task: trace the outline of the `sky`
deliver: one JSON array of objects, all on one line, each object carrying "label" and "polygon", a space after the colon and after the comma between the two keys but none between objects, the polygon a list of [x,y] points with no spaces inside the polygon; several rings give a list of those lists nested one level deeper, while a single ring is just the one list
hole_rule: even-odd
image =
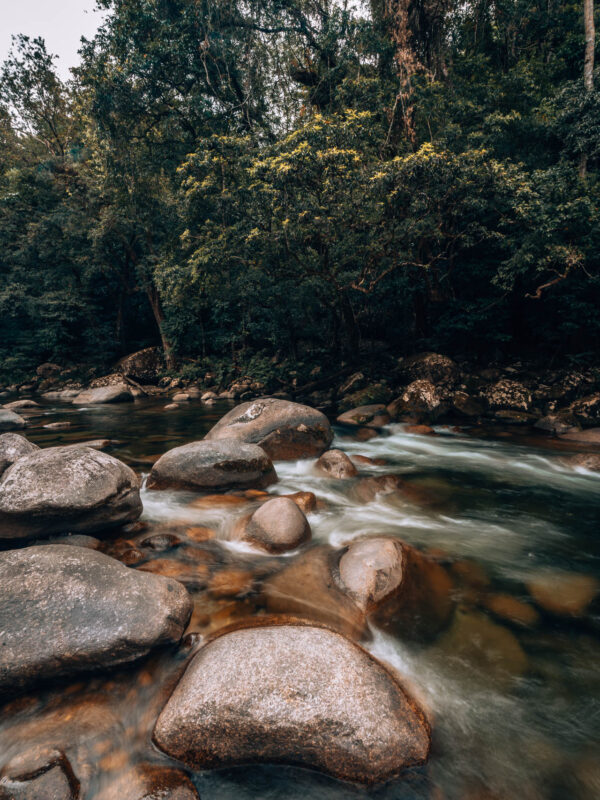
[{"label": "sky", "polygon": [[11,36],[22,32],[32,37],[41,36],[45,39],[48,51],[59,56],[56,69],[63,80],[69,77],[69,69],[79,63],[78,51],[81,35],[91,38],[100,24],[101,14],[95,11],[95,0],[0,0],[0,64],[6,57],[11,45]]}]

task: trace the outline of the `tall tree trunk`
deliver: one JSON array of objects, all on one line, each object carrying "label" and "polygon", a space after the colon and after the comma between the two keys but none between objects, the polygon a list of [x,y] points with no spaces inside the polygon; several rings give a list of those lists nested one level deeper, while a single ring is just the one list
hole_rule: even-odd
[{"label": "tall tree trunk", "polygon": [[[584,74],[584,88],[587,93],[593,92],[594,87],[594,67],[595,45],[594,0],[584,0],[584,17],[585,39]],[[579,172],[581,178],[585,178],[587,173],[587,154],[583,153],[581,157]]]},{"label": "tall tree trunk", "polygon": [[165,361],[167,369],[173,369],[175,365],[170,343],[166,337],[163,330],[164,315],[162,309],[158,292],[154,286],[146,285],[146,292],[157,326],[159,332],[164,353]]}]

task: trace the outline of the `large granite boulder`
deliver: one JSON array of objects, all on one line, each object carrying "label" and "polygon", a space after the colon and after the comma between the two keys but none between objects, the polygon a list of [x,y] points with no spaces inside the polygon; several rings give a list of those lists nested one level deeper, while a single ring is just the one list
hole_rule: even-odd
[{"label": "large granite boulder", "polygon": [[406,638],[427,639],[433,637],[448,624],[454,608],[452,579],[442,566],[402,541],[386,537],[374,537],[353,542],[339,560],[336,576],[340,588],[348,593],[364,614],[369,616],[376,624]]},{"label": "large granite boulder", "polygon": [[0,435],[0,475],[13,463],[20,458],[31,454],[39,450],[38,446],[30,442],[20,434],[12,433],[5,433]]},{"label": "large granite boulder", "polygon": [[154,730],[153,740],[165,753],[195,769],[217,768],[250,763],[287,763],[320,770],[342,780],[370,784],[388,780],[410,766],[425,763],[430,749],[430,730],[423,713],[386,668],[358,646],[332,630],[291,623],[235,630],[210,641],[196,654],[159,717]]},{"label": "large granite boulder", "polygon": [[240,540],[256,546],[268,552],[275,553],[280,553],[292,550],[309,541],[311,537],[311,528],[305,515],[294,500],[287,497],[277,497],[266,502],[262,505],[247,519],[240,521],[239,525],[234,528],[233,536]]},{"label": "large granite boulder", "polygon": [[164,454],[154,465],[147,482],[148,489],[164,489],[169,488],[213,491],[217,490],[263,488],[275,482],[277,478],[272,462],[260,446],[232,440],[193,442],[173,449]]},{"label": "large granite boulder", "polygon": [[85,405],[108,404],[127,402],[131,402],[134,398],[129,386],[123,383],[110,385],[87,389],[81,392],[74,397],[72,401],[73,405]]},{"label": "large granite boulder", "polygon": [[86,548],[51,544],[7,551],[0,554],[0,688],[28,685],[36,681],[129,662],[147,654],[153,648],[178,642],[188,622],[192,607],[190,598],[183,586],[174,580],[130,569],[108,556]]},{"label": "large granite boulder", "polygon": [[518,381],[507,379],[502,379],[492,385],[485,388],[483,394],[491,410],[502,410],[502,409],[522,411],[529,411],[532,401],[532,395],[528,388]]},{"label": "large granite boulder", "polygon": [[98,533],[135,520],[141,515],[142,507],[139,492],[139,479],[135,472],[122,462],[103,452],[86,447],[67,446],[40,450],[17,460],[0,476],[0,539],[20,539],[64,533]]},{"label": "large granite boulder", "polygon": [[318,456],[328,449],[333,438],[333,433],[327,417],[321,412],[307,406],[275,398],[263,398],[239,405],[223,417],[206,435],[205,440],[231,439],[260,445],[273,460],[286,460]]},{"label": "large granite boulder", "polygon": [[0,407],[0,432],[5,431],[9,431],[21,429],[25,427],[26,423],[24,419],[13,411]]},{"label": "large granite boulder", "polygon": [[155,384],[159,382],[160,374],[164,367],[164,359],[162,350],[158,347],[149,347],[128,355],[118,361],[117,370],[125,376],[133,379],[143,384]]}]

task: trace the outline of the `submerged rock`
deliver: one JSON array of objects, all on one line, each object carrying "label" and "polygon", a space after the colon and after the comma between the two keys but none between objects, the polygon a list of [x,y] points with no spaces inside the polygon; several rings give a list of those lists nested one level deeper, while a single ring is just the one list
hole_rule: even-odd
[{"label": "submerged rock", "polygon": [[275,614],[290,615],[311,622],[322,623],[355,640],[360,640],[365,636],[367,628],[365,614],[348,594],[340,588],[333,575],[340,553],[329,546],[319,545],[307,550],[263,583],[263,600],[268,611]]},{"label": "submerged rock", "polygon": [[330,477],[340,479],[347,479],[355,477],[358,473],[356,468],[348,456],[343,451],[334,449],[325,452],[318,460],[315,466],[316,470]]},{"label": "submerged rock", "polygon": [[147,482],[148,489],[163,489],[170,488],[200,490],[263,488],[275,482],[277,477],[271,461],[262,448],[257,445],[228,440],[211,442],[205,440],[187,444],[173,449],[164,454],[154,465]]},{"label": "submerged rock", "polygon": [[286,763],[317,769],[339,779],[368,784],[383,782],[401,773],[405,768],[426,762],[430,746],[430,730],[422,712],[387,669],[358,646],[331,630],[293,624],[249,628],[227,633],[209,642],[196,654],[159,717],[153,735],[155,743],[170,756],[195,769],[217,768],[250,763]]},{"label": "submerged rock", "polygon": [[423,639],[436,635],[448,622],[454,608],[452,596],[453,582],[442,566],[404,542],[386,537],[374,537],[352,543],[340,559],[337,574],[340,587],[349,594],[361,610],[378,625],[404,637]]},{"label": "submerged rock", "polygon": [[564,458],[563,461],[566,465],[576,469],[579,468],[594,472],[600,472],[600,453],[581,453],[570,457]]},{"label": "submerged rock", "polygon": [[199,800],[199,795],[189,778],[180,770],[172,768],[145,764],[127,770],[100,792],[93,800]]},{"label": "submerged rock", "polygon": [[28,441],[24,436],[14,433],[5,433],[0,435],[0,475],[18,459],[31,454],[39,450],[38,446]]},{"label": "submerged rock", "polygon": [[47,536],[59,533],[97,533],[137,519],[142,511],[138,477],[128,466],[106,453],[82,446],[68,446],[40,450],[17,460],[0,477],[0,539],[19,539],[42,535]]},{"label": "submerged rock", "polygon": [[593,576],[556,570],[544,570],[528,580],[527,587],[532,597],[539,607],[555,615],[567,617],[579,617],[584,615],[595,598],[600,592],[600,581]]},{"label": "submerged rock", "polygon": [[0,687],[25,686],[36,681],[129,662],[147,654],[153,647],[179,642],[191,613],[191,601],[184,587],[175,581],[129,569],[110,557],[88,549],[62,545],[42,545],[0,553],[0,582],[2,589],[0,600]]},{"label": "submerged rock", "polygon": [[279,497],[267,501],[234,531],[234,536],[241,540],[259,547],[271,553],[279,553],[293,550],[311,539],[311,529],[305,514],[292,499],[285,497]]},{"label": "submerged rock", "polygon": [[110,385],[87,389],[75,396],[71,402],[75,405],[85,405],[106,404],[128,402],[132,402],[134,398],[129,386],[123,383],[117,384]]},{"label": "submerged rock", "polygon": [[591,428],[584,430],[580,430],[570,431],[560,436],[561,439],[585,444],[600,445],[600,428]]},{"label": "submerged rock", "polygon": [[80,785],[64,752],[52,746],[31,748],[20,756],[12,759],[0,772],[0,800],[78,800]]},{"label": "submerged rock", "polygon": [[10,431],[24,428],[27,425],[24,419],[13,411],[6,409],[0,407],[0,432],[5,431]]},{"label": "submerged rock", "polygon": [[273,460],[287,460],[321,455],[330,445],[333,438],[333,433],[327,417],[321,412],[307,406],[284,400],[273,398],[264,398],[239,405],[223,417],[204,438],[211,441],[229,439],[260,445]]}]

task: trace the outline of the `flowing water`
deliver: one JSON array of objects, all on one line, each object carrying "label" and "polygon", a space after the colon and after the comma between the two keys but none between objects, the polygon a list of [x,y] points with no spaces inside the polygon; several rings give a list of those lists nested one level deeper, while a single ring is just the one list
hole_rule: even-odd
[{"label": "flowing water", "polygon": [[[600,798],[600,621],[597,604],[589,606],[576,618],[557,616],[535,608],[527,587],[530,581],[551,570],[600,577],[600,476],[563,467],[560,450],[543,437],[442,429],[434,436],[410,435],[399,425],[391,425],[369,442],[359,442],[338,430],[334,446],[378,462],[360,464],[361,476],[402,474],[410,493],[358,499],[355,481],[337,481],[315,475],[311,461],[276,463],[279,483],[269,488],[270,495],[312,491],[320,502],[309,518],[315,543],[340,547],[363,535],[395,536],[431,554],[448,568],[455,581],[457,609],[451,625],[434,641],[410,642],[372,626],[364,645],[374,655],[394,667],[428,711],[434,730],[430,764],[389,785],[369,790],[349,786],[305,770],[282,767],[247,767],[192,775],[204,800],[381,798],[387,800],[555,800]],[[103,549],[131,565],[171,574],[184,581],[194,596],[195,610],[188,630],[204,635],[238,620],[265,613],[260,583],[301,556],[300,552],[268,558],[226,540],[235,519],[250,512],[258,501],[200,502],[191,493],[143,490],[145,528],[103,543]],[[71,685],[51,686],[6,705],[0,715],[0,742],[12,756],[30,742],[62,735],[78,753],[90,772],[90,798],[132,762],[168,763],[149,741],[153,723],[186,657],[186,648],[177,653],[159,653],[138,666],[108,676],[95,675]],[[173,446],[200,438],[229,407],[190,405],[165,413],[162,402],[147,400],[128,405],[90,409],[46,406],[27,432],[32,440],[43,446],[100,438],[113,439],[110,451],[145,475],[155,458]],[[143,537],[170,530],[180,540],[177,546],[157,553],[144,548]],[[234,570],[244,586],[236,592],[210,592],[213,575]],[[510,619],[492,602],[499,597],[512,599],[526,614],[526,625]],[[68,431],[51,431],[41,426],[59,419],[72,422]],[[83,722],[94,719],[92,734]]]}]

